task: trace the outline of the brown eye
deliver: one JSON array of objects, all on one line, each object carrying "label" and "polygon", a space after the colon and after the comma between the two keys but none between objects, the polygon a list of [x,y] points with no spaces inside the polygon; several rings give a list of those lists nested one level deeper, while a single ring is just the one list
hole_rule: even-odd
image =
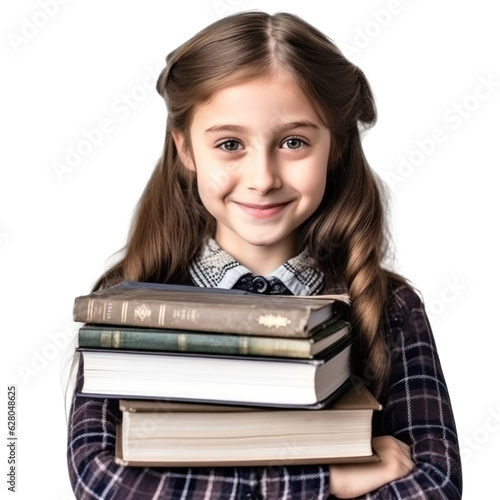
[{"label": "brown eye", "polygon": [[295,150],[303,148],[306,144],[305,143],[302,139],[296,138],[290,138],[286,140],[285,140],[283,144],[281,145],[286,149],[288,149]]},{"label": "brown eye", "polygon": [[218,145],[217,147],[221,148],[223,151],[232,152],[239,150],[241,145],[238,141],[234,140],[228,140]]}]

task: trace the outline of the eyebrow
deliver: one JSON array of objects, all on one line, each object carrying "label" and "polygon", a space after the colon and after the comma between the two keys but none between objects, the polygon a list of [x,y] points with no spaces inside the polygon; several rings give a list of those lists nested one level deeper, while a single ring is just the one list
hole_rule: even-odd
[{"label": "eyebrow", "polygon": [[[223,124],[225,125],[215,125],[205,130],[205,134],[210,134],[224,132],[228,132],[249,133],[249,128],[241,125]],[[302,121],[286,123],[273,128],[274,132],[281,132],[298,128],[309,128],[318,130],[320,128],[312,122],[305,120],[307,121]]]}]

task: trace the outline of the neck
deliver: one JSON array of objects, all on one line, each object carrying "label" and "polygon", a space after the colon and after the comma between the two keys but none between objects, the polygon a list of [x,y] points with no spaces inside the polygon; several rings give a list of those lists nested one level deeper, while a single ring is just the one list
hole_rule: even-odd
[{"label": "neck", "polygon": [[220,247],[229,254],[242,265],[249,269],[255,275],[261,275],[265,276],[270,274],[288,260],[295,256],[297,252],[295,247],[288,244],[279,243],[275,245],[269,246],[262,245],[262,246],[248,244],[242,245],[232,245],[226,241],[221,241],[216,237],[215,239]]}]

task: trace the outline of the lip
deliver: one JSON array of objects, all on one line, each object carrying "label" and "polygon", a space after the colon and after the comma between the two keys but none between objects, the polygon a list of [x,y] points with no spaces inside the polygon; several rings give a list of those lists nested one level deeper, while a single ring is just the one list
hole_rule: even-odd
[{"label": "lip", "polygon": [[277,203],[267,204],[259,204],[239,202],[234,202],[238,207],[251,217],[257,219],[267,219],[272,218],[280,214],[290,202]]}]

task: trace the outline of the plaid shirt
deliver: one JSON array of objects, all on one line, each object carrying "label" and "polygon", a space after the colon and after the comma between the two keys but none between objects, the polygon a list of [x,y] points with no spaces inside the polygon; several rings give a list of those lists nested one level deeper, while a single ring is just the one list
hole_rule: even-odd
[{"label": "plaid shirt", "polygon": [[[83,383],[81,366],[70,415],[68,434],[68,466],[71,483],[78,500],[100,499],[105,500],[241,500],[245,499],[292,500],[320,500],[334,497],[329,495],[329,471],[327,466],[236,467],[218,468],[158,468],[126,467],[117,465],[114,460],[117,422],[120,416],[117,399],[95,399],[76,395]],[[362,497],[366,500],[414,499],[461,499],[461,467],[456,429],[449,397],[429,323],[422,304],[417,295],[406,287],[399,287],[393,291],[384,315],[387,340],[392,356],[391,378],[387,393],[381,398],[385,408],[380,412],[375,412],[373,434],[378,435],[391,435],[411,445],[416,468],[408,475]],[[290,261],[276,272],[290,271],[287,287],[295,286],[318,291],[317,281],[322,282],[322,277],[314,266],[300,266],[305,262],[302,258],[294,263]],[[209,267],[203,258],[192,265],[191,273],[202,277],[193,281],[202,287],[205,279],[223,279],[226,273],[215,272],[213,253],[209,252],[208,257],[213,258]],[[235,282],[248,271],[242,268],[231,279]],[[227,254],[220,261],[228,265]]]}]

